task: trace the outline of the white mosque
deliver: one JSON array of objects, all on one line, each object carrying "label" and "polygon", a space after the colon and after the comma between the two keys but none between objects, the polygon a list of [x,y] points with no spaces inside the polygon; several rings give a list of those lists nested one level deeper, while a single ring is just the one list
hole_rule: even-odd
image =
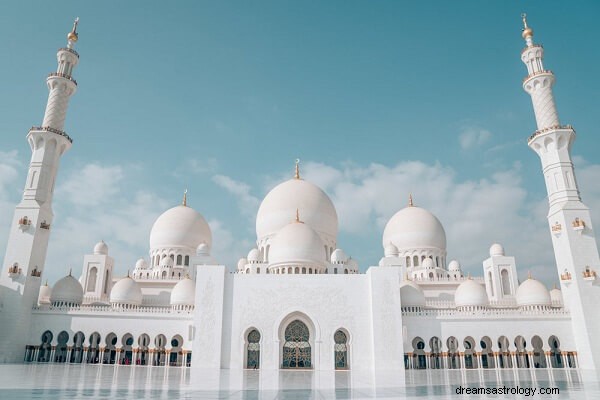
[{"label": "white mosque", "polygon": [[65,48],[58,49],[58,69],[46,78],[50,93],[42,125],[30,128],[27,138],[33,152],[21,202],[15,208],[0,280],[0,362],[112,364],[134,368],[146,366],[211,370],[284,369],[391,371],[401,373],[407,369],[563,369],[600,371],[600,320],[596,316],[600,302],[599,257],[589,210],[581,201],[570,153],[576,134],[571,126],[560,124],[552,92],[555,76],[543,66],[544,47],[533,42],[533,31],[524,19],[522,60],[528,69],[522,87],[531,96],[538,128],[527,143],[540,156],[549,199],[548,230],[552,240],[561,287],[550,290],[533,278],[518,282],[515,259],[498,244],[492,244],[480,277],[465,276],[458,261],[447,261],[445,229],[433,213],[414,204],[412,199],[389,220],[382,235],[382,259],[360,273],[358,263],[337,246],[338,218],[334,204],[323,190],[302,178],[298,163],[293,178],[275,186],[262,201],[256,220],[256,246],[231,269],[211,257],[212,235],[206,219],[184,201],[160,215],[149,234],[149,257],[140,259],[126,277],[115,277],[108,244],[99,241],[83,259],[82,276],[67,275],[51,286],[43,283],[47,245],[53,226],[52,196],[61,156],[71,148],[72,140],[64,131],[68,101],[78,88],[73,74],[80,56],[74,48],[78,38],[76,21]]}]

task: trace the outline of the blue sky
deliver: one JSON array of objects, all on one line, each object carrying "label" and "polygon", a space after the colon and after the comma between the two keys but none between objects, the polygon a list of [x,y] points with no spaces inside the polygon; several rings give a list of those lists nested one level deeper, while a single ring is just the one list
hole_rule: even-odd
[{"label": "blue sky", "polygon": [[30,154],[25,138],[28,128],[41,122],[47,98],[45,76],[56,68],[55,51],[62,46],[75,16],[80,16],[79,65],[74,74],[80,86],[72,99],[65,129],[74,139],[73,149],[62,159],[54,205],[56,215],[45,273],[51,283],[71,269],[80,271],[84,254],[101,238],[107,242],[122,274],[141,256],[147,256],[149,228],[160,212],[180,202],[183,189],[188,187],[190,204],[208,219],[215,235],[214,254],[230,267],[253,246],[255,212],[263,196],[278,182],[292,176],[294,159],[301,158],[305,177],[323,187],[334,200],[340,219],[339,246],[358,260],[363,270],[382,256],[381,236],[386,220],[405,204],[409,192],[414,194],[416,203],[433,211],[447,228],[449,259],[458,258],[466,270],[478,275],[490,244],[498,240],[516,257],[521,278],[530,271],[549,285],[557,279],[545,215],[547,208],[539,159],[525,144],[535,125],[530,99],[520,86],[526,70],[519,57],[522,48],[520,12],[527,11],[536,41],[546,46],[545,66],[557,74],[556,96],[561,122],[574,124],[578,134],[573,152],[583,198],[600,224],[600,204],[597,116],[600,92],[597,14],[600,10],[599,2],[520,1],[472,2],[329,1],[225,2],[60,2],[49,8],[42,1],[6,3],[0,16],[2,93],[0,100],[0,250],[3,254],[12,211],[21,193]]}]

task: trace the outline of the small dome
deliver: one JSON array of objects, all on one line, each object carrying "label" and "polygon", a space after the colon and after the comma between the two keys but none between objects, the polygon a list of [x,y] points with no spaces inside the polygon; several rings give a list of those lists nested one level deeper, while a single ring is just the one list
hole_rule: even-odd
[{"label": "small dome", "polygon": [[455,292],[455,305],[458,307],[470,306],[477,307],[482,307],[488,305],[488,298],[484,286],[469,278],[459,285]]},{"label": "small dome", "polygon": [[347,261],[347,264],[351,270],[358,270],[358,262],[354,259],[351,257],[349,257]]},{"label": "small dome", "polygon": [[504,256],[505,254],[503,246],[497,243],[496,243],[491,246],[489,251],[490,255],[490,257],[497,256]]},{"label": "small dome", "polygon": [[257,248],[253,248],[248,254],[247,259],[248,263],[260,263],[261,261],[261,257],[260,252]]},{"label": "small dome", "polygon": [[335,249],[331,255],[331,263],[336,264],[342,264],[346,262],[348,258],[346,254],[345,254],[343,250],[338,248],[339,249]]},{"label": "small dome", "polygon": [[555,305],[562,304],[563,302],[562,291],[555,286],[552,290],[549,291],[550,296],[552,304]]},{"label": "small dome", "polygon": [[237,269],[241,271],[242,270],[245,268],[246,264],[248,264],[248,260],[246,258],[242,257],[243,258],[240,258],[237,264]]},{"label": "small dome", "polygon": [[108,255],[108,247],[104,241],[100,241],[94,246],[94,250],[93,250],[95,255]]},{"label": "small dome", "polygon": [[83,289],[79,281],[70,274],[57,281],[52,290],[50,298],[50,303],[64,303],[81,305],[83,298]]},{"label": "small dome", "polygon": [[123,278],[116,282],[111,291],[110,296],[110,302],[114,304],[142,305],[142,293],[138,283],[130,277],[128,276]]},{"label": "small dome", "polygon": [[195,304],[195,282],[188,277],[186,277],[176,284],[173,289],[171,293],[170,300],[170,305],[183,305],[190,306]]},{"label": "small dome", "polygon": [[516,292],[516,300],[518,306],[547,306],[551,305],[551,299],[550,294],[545,286],[540,282],[531,278],[529,278],[520,284]]},{"label": "small dome", "polygon": [[159,263],[159,267],[167,267],[169,268],[174,266],[174,261],[168,256],[166,256],[162,258]]},{"label": "small dome", "polygon": [[422,267],[426,269],[434,269],[435,267],[433,260],[429,257],[428,257],[424,259],[422,263]]},{"label": "small dome", "polygon": [[288,225],[292,217],[298,210],[304,222],[312,227],[322,238],[325,243],[335,242],[338,229],[338,218],[334,205],[325,192],[315,185],[303,179],[291,179],[276,186],[266,195],[259,208],[256,221],[256,230],[258,241],[261,242],[264,238],[275,234]]},{"label": "small dome", "polygon": [[398,248],[394,245],[391,242],[384,246],[384,256],[387,257],[395,257],[399,255]]},{"label": "small dome", "polygon": [[207,256],[210,255],[210,249],[209,245],[205,243],[201,243],[197,248],[196,250],[196,254],[199,255]]},{"label": "small dome", "polygon": [[135,269],[140,270],[148,268],[148,264],[144,258],[141,258],[137,260],[135,265]]},{"label": "small dome", "polygon": [[151,251],[165,247],[185,247],[189,249],[195,250],[201,243],[212,244],[212,234],[210,228],[203,216],[192,208],[184,205],[179,205],[166,211],[158,217],[153,226],[150,235],[150,247]]},{"label": "small dome", "polygon": [[448,270],[454,272],[459,272],[461,271],[461,267],[458,261],[456,260],[452,260],[448,265]]},{"label": "small dome", "polygon": [[421,307],[425,306],[425,297],[424,293],[418,284],[414,282],[409,280],[405,280],[400,286],[401,306],[404,307]]},{"label": "small dome", "polygon": [[414,206],[409,206],[397,212],[388,222],[384,230],[383,239],[382,243],[384,247],[391,242],[401,251],[416,249],[440,249],[445,251],[446,247],[446,237],[444,229],[439,220],[430,212],[422,208]]},{"label": "small dome", "polygon": [[38,303],[41,304],[50,304],[50,299],[52,291],[52,289],[47,283],[40,287],[40,289],[38,297]]},{"label": "small dome", "polygon": [[292,222],[278,232],[275,236],[272,242],[269,258],[269,265],[294,263],[299,264],[324,265],[325,259],[324,245],[318,233],[307,224],[300,222]]}]

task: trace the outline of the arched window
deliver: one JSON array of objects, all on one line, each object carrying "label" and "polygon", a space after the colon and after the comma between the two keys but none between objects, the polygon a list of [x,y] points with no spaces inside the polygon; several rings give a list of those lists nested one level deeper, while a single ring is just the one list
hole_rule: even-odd
[{"label": "arched window", "polygon": [[190,256],[188,255],[186,255],[184,260],[184,264],[185,266],[189,266],[190,258]]},{"label": "arched window", "polygon": [[492,272],[490,271],[488,271],[488,278],[491,294],[492,298],[494,295],[494,283],[492,279]]},{"label": "arched window", "polygon": [[295,274],[299,274],[300,272],[299,267],[295,267]]},{"label": "arched window", "polygon": [[283,355],[282,368],[312,368],[311,346],[309,342],[309,331],[307,326],[300,320],[293,320],[286,328],[284,337],[285,341],[283,347]]},{"label": "arched window", "polygon": [[103,293],[106,294],[108,293],[109,274],[109,273],[108,269],[107,271],[106,269],[105,276],[103,287]]},{"label": "arched window", "polygon": [[56,347],[55,352],[54,362],[63,363],[67,361],[67,343],[69,339],[69,334],[65,331],[61,331],[57,337],[57,341],[58,343]]},{"label": "arched window", "polygon": [[174,254],[170,254],[170,256],[168,257],[170,257],[172,261],[175,261]]},{"label": "arched window", "polygon": [[504,268],[501,272],[501,279],[502,291],[504,295],[510,295],[511,291],[508,271]]},{"label": "arched window", "polygon": [[413,258],[413,266],[415,266],[415,267],[419,265],[419,260],[418,256],[415,255]]},{"label": "arched window", "polygon": [[260,366],[260,333],[255,328],[248,333],[247,337],[247,341],[246,368],[251,369],[258,369]]},{"label": "arched window", "polygon": [[426,361],[426,356],[424,351],[425,343],[421,337],[415,337],[412,342],[413,350],[413,362],[412,364],[414,369],[423,369],[427,368]]},{"label": "arched window", "polygon": [[41,337],[41,344],[39,349],[37,361],[40,362],[49,362],[51,353],[52,347],[51,343],[53,338],[53,335],[51,331],[45,331]]},{"label": "arched window", "polygon": [[85,335],[80,331],[74,335],[72,351],[70,356],[69,363],[82,363],[83,359],[83,348],[85,344]]},{"label": "arched window", "polygon": [[562,359],[559,339],[554,335],[553,335],[548,339],[548,343],[550,347],[550,351],[551,357],[550,357],[552,368],[564,368],[564,364]]},{"label": "arched window", "polygon": [[100,362],[99,355],[99,351],[101,338],[99,333],[95,332],[90,335],[88,351],[87,356],[87,363],[96,364]]},{"label": "arched window", "polygon": [[546,368],[547,366],[545,357],[545,353],[543,349],[543,341],[540,336],[536,335],[532,337],[531,343],[533,347],[533,364],[534,368]]},{"label": "arched window", "polygon": [[95,289],[97,278],[97,273],[98,271],[96,267],[92,267],[89,271],[88,275],[88,279],[87,290],[89,292],[95,291]]},{"label": "arched window", "polygon": [[181,366],[184,361],[182,352],[183,338],[179,335],[175,335],[171,340],[171,348],[169,358],[169,366]]},{"label": "arched window", "polygon": [[147,365],[149,361],[149,349],[148,347],[150,343],[150,339],[149,335],[144,333],[138,339],[138,350],[137,354],[136,365]]},{"label": "arched window", "polygon": [[260,274],[260,267],[257,267],[257,274]]},{"label": "arched window", "polygon": [[335,344],[334,347],[334,351],[335,369],[348,369],[348,359],[347,336],[343,331],[339,330],[334,333],[334,340]]},{"label": "arched window", "polygon": [[182,255],[177,255],[177,261],[176,265],[182,265],[183,258]]},{"label": "arched window", "polygon": [[127,333],[122,338],[121,342],[122,346],[120,356],[119,364],[126,365],[131,365],[133,360],[133,351],[132,346],[134,342],[134,338],[131,334]]},{"label": "arched window", "polygon": [[335,269],[334,267],[334,274],[337,274],[338,272],[337,266]]},{"label": "arched window", "polygon": [[430,362],[429,364],[431,369],[442,369],[441,354],[441,350],[442,344],[440,338],[435,336],[430,339],[429,343],[430,349]]},{"label": "arched window", "polygon": [[411,266],[411,260],[410,256],[406,256],[406,266],[409,267]]}]

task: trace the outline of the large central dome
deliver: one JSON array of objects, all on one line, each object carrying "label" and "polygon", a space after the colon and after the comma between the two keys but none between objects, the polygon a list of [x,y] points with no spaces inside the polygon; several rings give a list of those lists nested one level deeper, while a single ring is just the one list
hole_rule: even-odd
[{"label": "large central dome", "polygon": [[256,227],[257,238],[259,242],[275,234],[284,227],[288,225],[297,211],[302,216],[302,220],[317,232],[325,243],[333,245],[336,239],[338,228],[338,219],[335,207],[325,192],[315,185],[302,179],[291,179],[278,185],[268,193],[261,204],[257,214]]},{"label": "large central dome", "polygon": [[409,206],[399,211],[390,219],[385,228],[382,242],[384,247],[390,243],[396,246],[400,251],[418,249],[440,249],[445,251],[446,247],[446,237],[444,229],[439,220],[430,212],[422,208],[414,206]]},{"label": "large central dome", "polygon": [[150,249],[154,249],[166,247],[186,247],[195,250],[201,243],[205,243],[210,247],[212,243],[212,236],[211,231],[206,221],[200,213],[185,205],[179,205],[166,211],[157,219],[152,228],[150,236]]}]

